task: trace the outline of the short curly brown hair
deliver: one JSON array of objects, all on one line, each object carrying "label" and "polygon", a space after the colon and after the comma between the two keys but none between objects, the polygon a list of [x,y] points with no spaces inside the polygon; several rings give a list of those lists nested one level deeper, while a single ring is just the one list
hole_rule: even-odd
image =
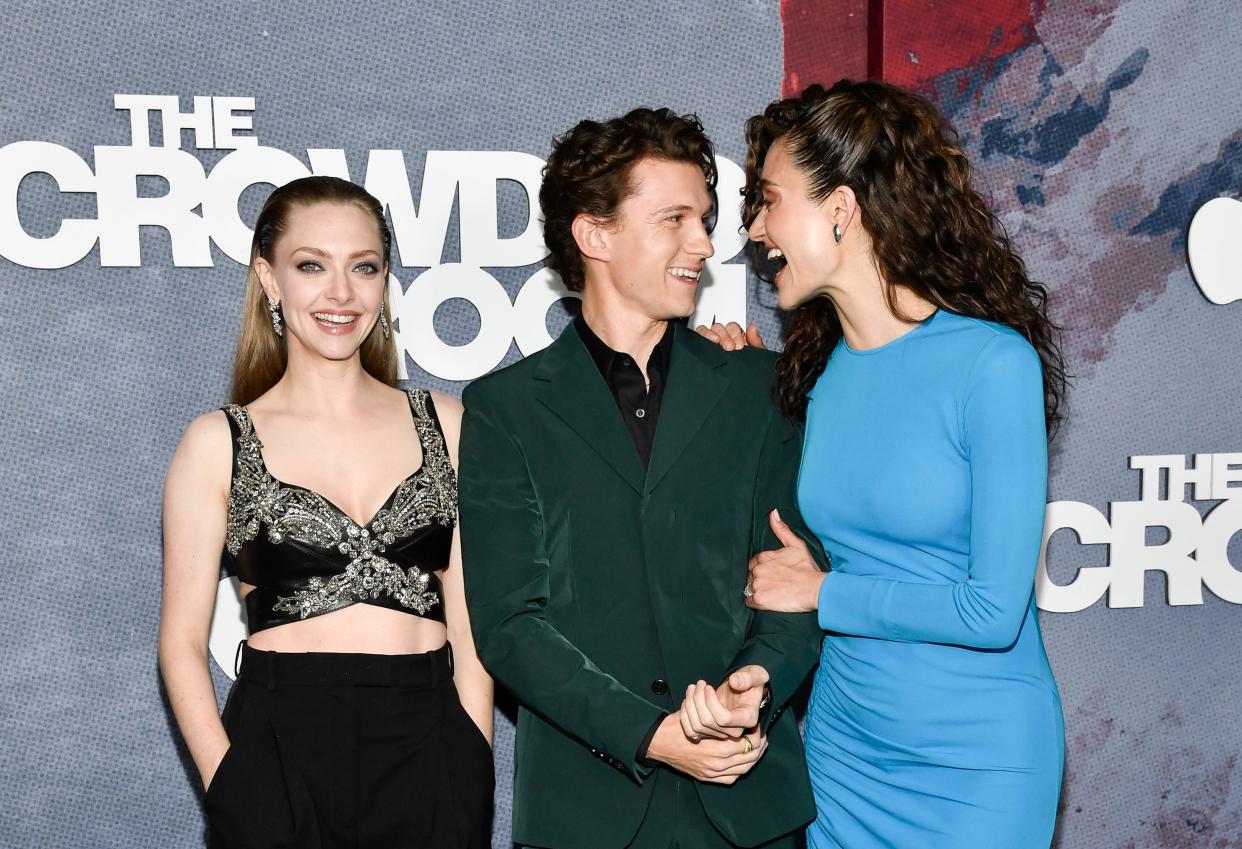
[{"label": "short curly brown hair", "polygon": [[646,157],[694,164],[702,170],[710,192],[718,182],[713,147],[699,119],[694,114],[678,115],[668,108],[637,108],[622,116],[601,122],[586,119],[555,139],[543,175],[539,198],[544,224],[544,241],[550,253],[546,265],[559,274],[568,290],[582,291],[585,284],[585,265],[571,230],[574,219],[581,213],[606,221],[613,221],[620,205],[632,193],[629,177],[635,164]]}]

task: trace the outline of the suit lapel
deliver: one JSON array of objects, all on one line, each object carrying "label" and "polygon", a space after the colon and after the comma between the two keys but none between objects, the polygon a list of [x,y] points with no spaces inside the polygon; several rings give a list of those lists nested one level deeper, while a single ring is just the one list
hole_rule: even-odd
[{"label": "suit lapel", "polygon": [[622,420],[615,401],[598,369],[571,322],[552,345],[547,349],[535,374],[537,399],[573,430],[638,493],[642,493],[645,472],[632,439]]},{"label": "suit lapel", "polygon": [[724,393],[729,383],[728,379],[720,369],[727,355],[716,346],[697,337],[694,332],[679,324],[675,328],[673,352],[667,384],[663,395],[650,463],[646,476],[644,494],[652,491],[692,441]]}]

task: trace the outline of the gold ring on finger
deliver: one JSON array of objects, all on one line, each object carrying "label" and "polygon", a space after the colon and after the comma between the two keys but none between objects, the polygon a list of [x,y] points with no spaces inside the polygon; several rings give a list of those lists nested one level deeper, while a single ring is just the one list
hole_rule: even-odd
[{"label": "gold ring on finger", "polygon": [[742,738],[744,742],[743,754],[748,754],[752,752],[755,748],[752,742],[748,736],[744,735]]}]

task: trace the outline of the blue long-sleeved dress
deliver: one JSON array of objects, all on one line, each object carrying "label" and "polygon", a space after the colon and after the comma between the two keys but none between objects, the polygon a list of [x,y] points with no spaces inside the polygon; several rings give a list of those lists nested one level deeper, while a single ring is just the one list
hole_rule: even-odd
[{"label": "blue long-sleeved dress", "polygon": [[807,833],[811,849],[889,847],[920,849],[1046,849],[1051,841],[1060,786],[1064,741],[1060,701],[1040,636],[1032,588],[1045,511],[1047,455],[1040,362],[1029,342],[1009,328],[941,310],[903,336],[879,348],[857,352],[841,341],[811,394],[798,494],[802,514],[833,560],[819,597],[819,621],[826,634],[806,724],[806,748],[819,814]]}]

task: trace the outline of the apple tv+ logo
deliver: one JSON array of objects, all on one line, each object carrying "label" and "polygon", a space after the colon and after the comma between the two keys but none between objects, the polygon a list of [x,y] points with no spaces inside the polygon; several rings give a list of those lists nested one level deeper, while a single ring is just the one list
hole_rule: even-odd
[{"label": "apple tv+ logo", "polygon": [[1242,299],[1242,201],[1226,197],[1219,197],[1205,203],[1193,216],[1188,232],[1188,254],[1191,271],[1203,295],[1214,304],[1223,305]]}]

